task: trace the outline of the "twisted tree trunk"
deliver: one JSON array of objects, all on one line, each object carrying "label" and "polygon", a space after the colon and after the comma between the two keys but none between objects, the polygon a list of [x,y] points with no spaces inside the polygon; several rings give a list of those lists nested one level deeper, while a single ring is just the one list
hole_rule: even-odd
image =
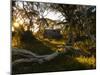
[{"label": "twisted tree trunk", "polygon": [[24,62],[36,62],[40,64],[44,62],[49,61],[53,59],[60,54],[59,52],[55,52],[51,54],[47,55],[39,55],[28,50],[24,49],[22,49],[12,48],[12,53],[13,57],[15,55],[21,55],[25,57],[26,58],[21,58],[13,61],[12,63],[13,65]]}]

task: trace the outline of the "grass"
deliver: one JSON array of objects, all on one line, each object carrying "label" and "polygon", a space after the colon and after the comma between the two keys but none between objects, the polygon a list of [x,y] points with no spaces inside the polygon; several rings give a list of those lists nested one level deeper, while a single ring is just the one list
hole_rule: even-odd
[{"label": "grass", "polygon": [[[32,63],[34,62],[28,63],[24,63],[18,64],[12,67],[12,71],[14,74],[17,73],[33,73],[48,72],[64,71],[80,70],[95,69],[96,67],[96,61],[95,52],[96,52],[94,48],[94,51],[88,56],[89,51],[90,52],[91,52],[88,47],[91,47],[96,46],[92,43],[91,42],[91,41],[86,40],[83,42],[84,41],[78,42],[75,43],[77,44],[74,44],[73,48],[64,53],[61,54],[54,59],[50,61],[46,62],[42,63],[44,64]],[[63,40],[58,40],[50,39],[52,40],[46,39],[38,39],[33,37],[25,39],[27,41],[22,42],[18,45],[15,43],[17,46],[14,46],[14,40],[16,43],[16,36],[14,39],[12,47],[22,48],[27,49],[35,53],[42,55],[46,54],[50,54],[56,51],[56,50],[60,50],[63,51],[64,49],[65,48],[61,48],[65,45],[65,40],[61,39]],[[80,49],[82,50],[75,50],[74,48]],[[13,58],[14,56],[13,61],[15,57],[16,58],[14,55]]]},{"label": "grass", "polygon": [[[23,49],[27,49],[33,52],[41,55],[53,53],[55,51],[51,50],[52,49],[48,46],[44,45],[44,43],[43,43],[37,39],[33,37],[31,38],[26,38],[25,41],[23,39],[21,42],[17,42],[20,44],[16,44],[17,38],[18,37],[14,37],[14,40],[12,40],[12,47],[22,48]],[[16,41],[15,42],[15,40],[16,40]]]},{"label": "grass", "polygon": [[45,39],[40,39],[41,42],[45,45],[49,47],[54,51],[58,50],[59,51],[63,51],[64,50],[64,46],[66,41],[63,39],[58,40],[52,39],[51,40],[44,38]]},{"label": "grass", "polygon": [[[63,71],[67,71],[80,70],[95,69],[95,65],[94,64],[96,63],[92,64],[93,63],[95,58],[89,57],[91,58],[88,58],[84,57],[86,58],[79,56],[81,57],[77,57],[69,56],[65,54],[62,54],[58,56],[54,59],[48,62],[42,63],[44,64],[32,63],[22,63],[15,66],[14,65],[13,72],[16,73],[34,73],[49,72]],[[87,62],[90,61],[92,62]],[[20,69],[19,67],[20,65]],[[84,62],[86,63],[83,63]]]},{"label": "grass", "polygon": [[94,68],[96,67],[96,58],[93,56],[89,57],[83,56],[78,56],[80,57],[75,57],[76,60],[81,63],[86,65],[87,67]]}]

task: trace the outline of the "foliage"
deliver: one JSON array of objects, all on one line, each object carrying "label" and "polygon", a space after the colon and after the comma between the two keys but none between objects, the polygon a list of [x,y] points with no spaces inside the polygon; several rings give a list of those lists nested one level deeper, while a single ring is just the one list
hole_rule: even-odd
[{"label": "foliage", "polygon": [[[13,1],[12,4],[12,29],[13,27],[12,36],[12,47],[27,49],[35,53],[42,55],[46,54],[50,54],[57,51],[61,52],[61,54],[54,59],[54,60],[40,64],[31,62],[29,63],[23,63],[16,65],[12,67],[13,69],[14,74],[17,73],[24,73],[39,72],[62,71],[90,69],[95,69],[96,67],[96,8],[95,6],[85,5],[74,5],[64,4],[60,4],[52,3],[54,4],[48,3],[31,2],[25,1]],[[59,35],[60,33],[62,37],[63,36],[61,39],[57,39],[57,33],[53,34],[56,38],[55,39],[51,38],[45,38],[43,34],[44,34],[46,30],[50,30],[52,32],[48,34],[45,36],[49,35],[50,37],[53,31],[56,32],[59,30]],[[54,15],[55,16],[58,12],[60,15],[59,19],[55,20],[48,18],[46,16],[52,12],[56,13],[52,15]],[[16,56],[12,56],[12,61],[16,59],[17,58]],[[18,58],[21,58],[19,55]],[[19,67],[20,65],[20,69]]]},{"label": "foliage", "polygon": [[92,68],[90,67],[95,68],[96,66],[96,60],[94,56],[90,57],[81,56],[79,57],[74,58],[80,62],[80,63],[85,64],[87,65],[85,66]]}]

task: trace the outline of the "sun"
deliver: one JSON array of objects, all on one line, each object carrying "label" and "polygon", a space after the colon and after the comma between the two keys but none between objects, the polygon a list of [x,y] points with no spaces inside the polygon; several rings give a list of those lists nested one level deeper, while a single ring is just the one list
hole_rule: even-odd
[{"label": "sun", "polygon": [[15,31],[13,25],[12,28],[12,32],[14,32]]},{"label": "sun", "polygon": [[14,27],[18,28],[19,27],[19,23],[15,22],[13,24]]}]

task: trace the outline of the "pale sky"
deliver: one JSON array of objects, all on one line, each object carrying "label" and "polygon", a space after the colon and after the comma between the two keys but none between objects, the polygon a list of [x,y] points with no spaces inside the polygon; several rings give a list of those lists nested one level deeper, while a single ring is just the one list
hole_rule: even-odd
[{"label": "pale sky", "polygon": [[[50,11],[50,9],[46,10],[45,11],[43,14],[44,18],[49,18],[49,19],[62,21],[64,18],[60,12]],[[23,24],[23,22],[24,21],[20,20],[20,16],[18,19],[15,20],[19,22],[14,24],[16,28],[17,27],[20,25],[17,23]],[[34,29],[32,29],[32,31],[37,32],[39,30],[38,25],[34,24]],[[19,5],[22,10],[23,8],[23,6],[21,2],[18,2],[18,6]],[[12,30],[14,30],[13,27]],[[41,8],[40,9],[41,11]],[[40,16],[40,18],[41,18],[41,17]]]},{"label": "pale sky", "polygon": [[[43,17],[48,18],[53,20],[59,20],[62,21],[64,18],[60,12],[54,12],[54,11],[50,11],[48,10],[44,12],[44,15],[46,15],[46,16]],[[20,8],[23,8],[23,6],[21,2],[18,2],[18,4],[20,6]],[[50,12],[47,14],[48,11]],[[47,15],[46,14],[47,14]]]},{"label": "pale sky", "polygon": [[[57,12],[53,12],[52,10],[52,12],[50,11],[45,18],[48,18],[54,20],[61,20],[61,22],[64,18],[61,13]],[[44,12],[44,14],[45,14],[45,13]]]}]

